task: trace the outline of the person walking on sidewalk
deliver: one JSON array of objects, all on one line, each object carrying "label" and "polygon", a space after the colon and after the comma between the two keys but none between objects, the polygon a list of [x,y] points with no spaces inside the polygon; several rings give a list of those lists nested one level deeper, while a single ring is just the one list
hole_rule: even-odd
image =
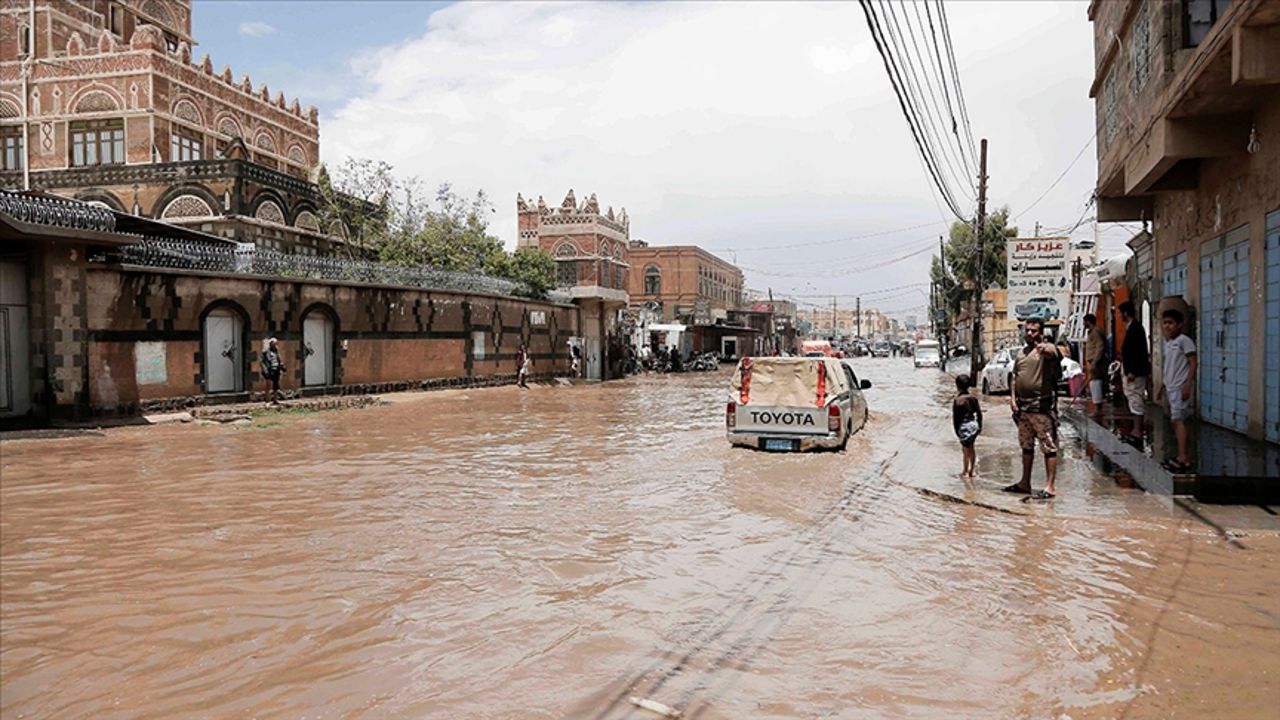
[{"label": "person walking on sidewalk", "polygon": [[982,412],[978,399],[968,392],[972,384],[969,374],[960,374],[956,379],[957,394],[953,401],[953,427],[962,447],[963,467],[961,479],[976,478],[976,455],[975,442],[982,429]]},{"label": "person walking on sidewalk", "polygon": [[270,405],[279,405],[279,384],[280,378],[285,369],[279,352],[277,338],[272,337],[268,339],[263,355],[261,364],[263,377],[271,382]]},{"label": "person walking on sidewalk", "polygon": [[528,389],[527,379],[530,371],[531,364],[528,351],[526,346],[521,345],[517,355],[517,381],[520,388]]},{"label": "person walking on sidewalk", "polygon": [[1132,422],[1131,429],[1127,432],[1129,439],[1138,440],[1142,439],[1146,403],[1145,394],[1147,390],[1151,371],[1150,355],[1147,343],[1145,330],[1140,320],[1136,317],[1135,306],[1130,300],[1120,304],[1118,308],[1122,318],[1127,322],[1121,349],[1122,385]]},{"label": "person walking on sidewalk", "polygon": [[[1027,494],[1036,499],[1052,499],[1056,492],[1055,483],[1056,479],[1058,428],[1056,387],[1061,374],[1061,353],[1053,343],[1044,340],[1043,319],[1031,318],[1026,321],[1024,327],[1025,346],[1016,353],[1013,371],[1014,387],[1010,395],[1010,406],[1017,428],[1022,457],[1022,474],[1019,482],[1002,489],[1006,492]],[[1035,446],[1037,441],[1044,456],[1046,479],[1045,488],[1032,494],[1031,477]]]},{"label": "person walking on sidewalk", "polygon": [[1106,351],[1106,340],[1102,330],[1098,327],[1096,315],[1087,313],[1084,317],[1084,324],[1086,329],[1085,358],[1088,369],[1088,386],[1091,404],[1090,413],[1096,419],[1101,419],[1105,380],[1107,374]]},{"label": "person walking on sidewalk", "polygon": [[1188,430],[1186,421],[1190,418],[1197,364],[1196,344],[1182,332],[1184,317],[1178,309],[1168,308],[1161,315],[1162,332],[1165,337],[1163,359],[1163,386],[1160,391],[1168,397],[1170,415],[1178,446],[1177,457],[1164,463],[1165,468],[1175,473],[1186,473],[1192,471],[1188,451]]}]

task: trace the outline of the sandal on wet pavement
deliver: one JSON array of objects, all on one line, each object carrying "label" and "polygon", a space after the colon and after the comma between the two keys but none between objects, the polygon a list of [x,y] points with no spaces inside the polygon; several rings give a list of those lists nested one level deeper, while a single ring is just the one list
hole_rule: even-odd
[{"label": "sandal on wet pavement", "polygon": [[1047,500],[1055,498],[1055,495],[1044,490],[1039,490],[1034,493],[1030,495],[1028,499],[1039,500]]},{"label": "sandal on wet pavement", "polygon": [[1026,494],[1030,494],[1031,492],[1030,488],[1025,488],[1020,485],[1015,483],[1015,484],[1002,488],[1002,492]]}]

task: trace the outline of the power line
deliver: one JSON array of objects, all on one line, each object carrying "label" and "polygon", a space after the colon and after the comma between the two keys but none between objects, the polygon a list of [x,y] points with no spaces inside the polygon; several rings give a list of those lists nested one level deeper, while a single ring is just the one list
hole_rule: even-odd
[{"label": "power line", "polygon": [[863,252],[855,255],[832,257],[823,257],[815,259],[775,262],[770,263],[770,267],[789,267],[817,265],[823,267],[829,267],[837,263],[866,261],[881,257],[885,252],[894,251],[902,251],[909,248],[913,249],[923,243],[927,243],[931,246],[935,239],[932,235],[925,238],[921,238],[901,244],[895,247],[885,247],[869,252]]},{"label": "power line", "polygon": [[[958,180],[961,191],[968,200],[974,200],[973,185],[965,168],[962,145],[958,151],[947,141],[945,132],[939,133],[937,129],[942,115],[933,83],[910,21],[910,17],[903,8],[903,20],[900,25],[897,11],[898,3],[880,0],[882,8],[889,8],[885,14],[889,36],[903,61],[906,72],[908,91],[919,116],[925,121],[923,129],[931,138],[931,142],[954,179]],[[926,72],[918,72],[917,65],[906,43],[908,33],[921,69]],[[952,160],[953,156],[960,158],[961,169],[957,169]],[[906,25],[907,32],[902,31],[902,25]],[[932,104],[921,99],[933,100]]]},{"label": "power line", "polygon": [[895,63],[891,59],[883,33],[879,25],[879,20],[869,0],[858,0],[864,12],[869,30],[899,103],[900,108],[907,122],[918,151],[924,160],[931,177],[948,207],[955,216],[962,221],[966,221],[952,195],[948,186],[942,179],[935,158],[926,148],[926,144],[918,127],[918,122],[904,97],[902,82]]},{"label": "power line", "polygon": [[843,277],[881,268],[924,253],[932,251],[932,242],[930,245],[915,251],[869,265],[836,271],[781,272],[776,272],[754,268],[740,267],[745,272],[750,272],[760,275],[775,277],[822,278]]},{"label": "power line", "polygon": [[929,227],[951,222],[944,219],[895,229],[879,231],[863,234],[828,240],[746,248],[718,247],[703,248],[711,251],[750,252],[820,246],[876,237]]},{"label": "power line", "polygon": [[1096,130],[1081,148],[1073,159],[1046,190],[1029,205],[1011,219],[1017,221],[1021,217],[1032,209],[1052,191],[1081,158],[1083,154],[1096,140]]},{"label": "power line", "polygon": [[945,6],[942,0],[937,0],[942,33],[952,74],[952,78],[956,96],[961,112],[963,127],[968,143],[971,155],[975,160],[976,165],[977,153],[962,87],[960,81]]}]

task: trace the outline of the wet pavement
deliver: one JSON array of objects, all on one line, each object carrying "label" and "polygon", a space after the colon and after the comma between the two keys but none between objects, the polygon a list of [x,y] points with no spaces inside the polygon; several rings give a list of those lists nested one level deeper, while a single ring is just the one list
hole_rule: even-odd
[{"label": "wet pavement", "polygon": [[383,407],[273,418],[239,426],[125,428],[75,437],[0,441],[0,715],[6,718],[655,718],[630,699],[649,699],[699,718],[1273,717],[1280,691],[1280,533],[1263,509],[1206,507],[1144,494],[1106,477],[1068,436],[1056,501],[1026,504],[997,491],[1013,479],[1018,456],[1003,398],[984,399],[988,428],[978,443],[980,479],[962,482],[949,414],[950,381],[905,359],[859,359],[859,375],[870,380],[871,421],[843,453],[784,455],[730,448],[721,433],[727,373],[640,377],[603,385],[491,389],[402,395]]}]

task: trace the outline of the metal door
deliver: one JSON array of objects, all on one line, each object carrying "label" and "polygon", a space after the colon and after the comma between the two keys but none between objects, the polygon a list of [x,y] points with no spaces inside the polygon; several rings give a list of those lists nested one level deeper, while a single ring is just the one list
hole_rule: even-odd
[{"label": "metal door", "polygon": [[[1201,256],[1201,286],[1200,331],[1197,346],[1200,363],[1200,377],[1197,382],[1200,416],[1211,423],[1243,432],[1247,430],[1249,397],[1249,263],[1249,248],[1246,230],[1243,236],[1245,240]],[[1234,232],[1225,238],[1228,243],[1239,236]]]},{"label": "metal door", "polygon": [[316,312],[310,314],[305,318],[303,326],[304,384],[310,386],[331,385],[333,377],[333,351],[334,329],[332,320],[324,313]]},{"label": "metal door", "polygon": [[237,392],[243,391],[243,370],[242,322],[239,316],[230,310],[219,309],[211,312],[206,316],[204,332],[205,338],[204,357],[206,393]]},{"label": "metal door", "polygon": [[10,417],[26,415],[30,409],[28,315],[25,269],[25,264],[12,262],[0,262],[0,417]]},{"label": "metal door", "polygon": [[584,337],[585,348],[584,346],[585,363],[584,374],[585,378],[595,380],[604,380],[602,370],[602,346],[601,337],[594,335]]},{"label": "metal door", "polygon": [[1265,397],[1264,408],[1264,437],[1274,443],[1280,443],[1280,210],[1267,215],[1265,283],[1266,292],[1265,305],[1265,330],[1264,334],[1266,373],[1264,384]]}]

